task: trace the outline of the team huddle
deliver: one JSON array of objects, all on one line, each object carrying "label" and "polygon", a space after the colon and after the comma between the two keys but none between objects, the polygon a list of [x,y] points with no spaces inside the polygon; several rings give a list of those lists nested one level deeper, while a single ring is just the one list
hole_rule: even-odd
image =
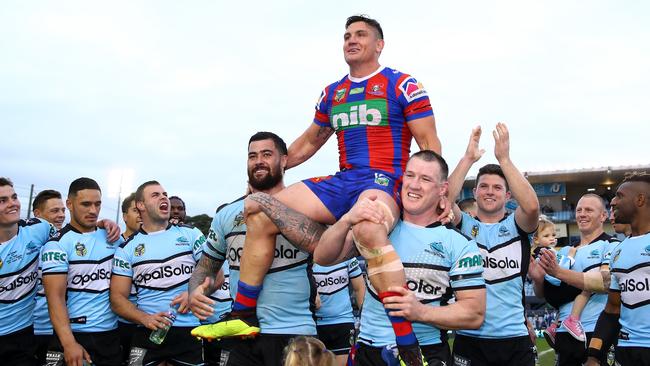
[{"label": "team huddle", "polygon": [[[452,172],[442,155],[433,113],[425,88],[412,76],[378,64],[384,46],[383,31],[377,21],[361,15],[347,18],[343,49],[350,73],[321,92],[312,124],[289,147],[274,132],[256,132],[248,142],[248,194],[218,208],[206,238],[198,229],[183,223],[184,203],[177,197],[169,197],[161,182],[153,180],[143,183],[122,203],[125,233],[111,220],[98,220],[102,202],[100,184],[87,177],[71,182],[64,208],[61,193],[47,190],[34,201],[35,220],[20,220],[20,203],[9,179],[0,177],[0,360],[9,365],[284,365],[535,366],[534,337],[525,316],[524,282],[529,276],[537,294],[559,310],[558,318],[544,334],[557,353],[558,366],[607,364],[607,352],[614,346],[616,365],[650,365],[650,175],[633,175],[621,183],[611,203],[594,194],[583,195],[575,208],[581,243],[555,251],[554,225],[541,216],[536,192],[511,160],[509,130],[500,122],[493,130],[495,163],[481,167],[476,178],[474,210],[462,210],[456,202],[470,168],[482,157],[480,126],[471,131],[465,154]],[[311,158],[334,133],[338,139],[339,171],[332,175],[310,178],[285,187],[283,173]],[[609,204],[612,218],[627,237],[622,243],[602,231]],[[505,202],[513,197],[517,208],[509,214]],[[412,138],[421,150],[410,155]],[[356,325],[352,307],[362,309]],[[455,333],[453,348],[448,343],[449,330]],[[63,227],[67,207],[71,221]]]}]

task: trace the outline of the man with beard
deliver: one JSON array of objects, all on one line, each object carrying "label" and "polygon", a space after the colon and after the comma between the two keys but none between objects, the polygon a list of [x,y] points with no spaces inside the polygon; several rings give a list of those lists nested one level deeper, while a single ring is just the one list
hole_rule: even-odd
[{"label": "man with beard", "polygon": [[43,219],[52,224],[57,230],[61,229],[65,220],[65,207],[62,198],[61,193],[55,190],[44,190],[37,194],[33,202],[33,213],[35,217]]},{"label": "man with beard", "polygon": [[[278,234],[275,243],[273,260],[258,299],[257,314],[259,318],[259,327],[250,327],[241,332],[242,336],[260,333],[258,337],[237,342],[230,351],[228,365],[252,365],[280,366],[284,348],[292,337],[299,335],[316,335],[316,329],[312,312],[312,304],[315,294],[309,255],[299,251],[282,236]],[[244,220],[244,197],[220,207],[214,217],[202,257],[189,283],[190,305],[193,313],[202,320],[213,314],[214,301],[208,298],[218,287],[217,273],[227,258],[230,268],[231,284],[238,283],[240,273],[241,255],[247,230]],[[247,168],[251,192],[276,193],[284,188],[283,177],[287,162],[287,148],[283,140],[271,132],[257,132],[249,140]],[[250,289],[239,281],[239,286],[231,286],[232,298],[236,300],[232,310],[238,310],[238,303],[250,303]],[[204,325],[194,330],[192,334],[210,339],[210,328],[215,325]]]},{"label": "man with beard", "polygon": [[634,175],[625,179],[619,187],[611,203],[615,221],[620,224],[630,225],[631,235],[613,249],[611,256],[611,281],[608,298],[604,310],[599,317],[588,350],[589,357],[587,365],[591,366],[600,364],[611,344],[618,338],[615,354],[616,365],[627,366],[650,366],[650,175]]},{"label": "man with beard", "polygon": [[186,219],[186,208],[185,203],[180,197],[176,196],[169,197],[171,208],[171,217],[172,223],[184,223]]},{"label": "man with beard", "polygon": [[[199,257],[205,238],[198,229],[185,225],[174,225],[169,223],[170,213],[170,202],[164,189],[157,181],[148,181],[139,186],[136,191],[135,202],[142,219],[142,225],[139,231],[129,239],[125,245],[117,250],[113,262],[113,275],[111,281],[111,304],[115,313],[124,318],[139,325],[133,336],[129,365],[143,365],[156,364],[166,361],[176,364],[189,365],[203,365],[202,350],[202,343],[190,335],[191,329],[199,324],[196,318],[188,313],[186,284],[189,279]],[[150,333],[173,323],[161,344],[155,344],[150,339]],[[137,288],[137,305],[128,300],[132,284]],[[172,307],[178,313],[174,320]]]},{"label": "man with beard", "polygon": [[[367,259],[369,279],[381,297],[388,296],[388,286],[405,286],[404,269],[388,237],[399,216],[399,190],[402,173],[409,157],[411,141],[413,137],[421,149],[441,150],[432,109],[425,89],[413,76],[380,65],[379,59],[384,47],[383,31],[378,21],[362,15],[355,15],[346,19],[343,46],[344,58],[349,67],[349,74],[329,85],[323,90],[317,103],[313,121],[303,134],[294,141],[288,150],[287,169],[299,165],[315,154],[335,132],[337,137],[339,150],[339,172],[331,176],[307,179],[292,185],[274,197],[289,207],[322,224],[333,224],[345,214],[355,202],[371,195],[375,197],[386,214],[384,223],[375,223],[365,220],[355,224],[352,230],[360,253]],[[255,309],[264,278],[273,260],[275,237],[281,232],[286,236],[285,230],[301,231],[300,227],[283,228],[282,224],[255,208],[260,202],[251,197],[246,203],[248,233],[242,261],[240,284],[249,295],[247,303],[239,303],[235,298],[235,306],[222,325],[213,329],[213,336],[224,337],[256,326]],[[391,320],[399,350],[408,365],[421,365],[421,354],[409,320],[394,316]],[[318,241],[306,241],[300,249],[311,253]]]}]

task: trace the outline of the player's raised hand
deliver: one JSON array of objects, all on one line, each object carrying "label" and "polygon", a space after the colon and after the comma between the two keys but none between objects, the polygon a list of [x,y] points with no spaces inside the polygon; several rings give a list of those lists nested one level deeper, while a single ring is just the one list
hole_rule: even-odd
[{"label": "player's raised hand", "polygon": [[504,123],[500,122],[496,126],[495,131],[494,129],[493,134],[495,141],[495,156],[500,163],[506,161],[510,159],[509,152],[510,147],[509,140],[509,132],[507,127]]}]

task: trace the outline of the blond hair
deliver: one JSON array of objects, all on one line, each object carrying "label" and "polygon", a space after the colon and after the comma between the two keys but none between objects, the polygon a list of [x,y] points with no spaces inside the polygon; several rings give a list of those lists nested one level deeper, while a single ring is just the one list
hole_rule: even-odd
[{"label": "blond hair", "polygon": [[544,215],[540,215],[539,217],[537,229],[533,235],[533,244],[531,247],[531,254],[538,247],[537,242],[539,233],[549,227],[553,228],[553,230],[555,230],[555,226],[553,222],[546,216]]},{"label": "blond hair", "polygon": [[292,339],[288,345],[284,348],[284,366],[335,366],[335,356],[331,351],[327,350],[324,344],[316,338],[304,336],[299,336]]}]

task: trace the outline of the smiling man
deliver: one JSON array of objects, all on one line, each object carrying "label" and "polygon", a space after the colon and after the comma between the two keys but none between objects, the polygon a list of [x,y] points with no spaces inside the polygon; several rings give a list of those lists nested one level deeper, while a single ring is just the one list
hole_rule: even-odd
[{"label": "smiling man", "polygon": [[63,202],[61,194],[55,190],[44,190],[37,194],[33,203],[33,213],[35,217],[43,219],[55,226],[57,230],[61,229],[65,220],[65,211],[66,209]]},{"label": "smiling man", "polygon": [[[133,336],[129,365],[143,365],[156,364],[167,361],[173,364],[190,365],[199,365],[203,363],[202,344],[190,335],[190,330],[199,324],[198,320],[188,312],[186,286],[199,258],[205,238],[198,229],[184,224],[174,225],[169,223],[171,211],[169,199],[165,190],[157,181],[148,181],[139,186],[135,195],[135,203],[141,217],[142,225],[138,232],[130,237],[116,252],[113,262],[113,274],[111,282],[110,297],[112,308],[119,316],[139,325]],[[170,321],[167,315],[171,305],[178,309],[178,314],[161,346],[153,343],[148,339],[152,331],[165,327]],[[136,304],[128,300],[133,284],[137,291]]]},{"label": "smiling man", "polygon": [[[390,286],[402,286],[406,283],[403,267],[387,237],[399,215],[399,193],[401,177],[410,153],[410,145],[413,137],[421,149],[441,150],[432,109],[425,89],[413,76],[380,65],[379,59],[384,47],[383,29],[376,20],[363,16],[352,16],[347,19],[343,39],[343,54],[350,73],[323,90],[317,103],[313,121],[303,134],[289,147],[286,168],[299,165],[315,154],[335,132],[339,148],[339,172],[331,176],[308,179],[290,186],[275,195],[277,199],[293,209],[322,224],[332,224],[344,215],[354,203],[371,195],[375,197],[387,214],[385,223],[361,221],[352,228],[361,253],[368,259],[370,281],[383,297]],[[281,232],[286,236],[301,229],[277,220],[256,209],[256,196],[250,196],[246,203],[248,229],[241,265],[240,287],[248,289],[249,299],[245,304],[235,301],[234,310],[223,322],[222,332],[215,328],[215,336],[222,337],[232,335],[229,329],[253,329],[258,323],[254,313],[264,277],[272,264],[276,236]],[[421,365],[421,355],[409,321],[398,318],[395,324],[398,348],[410,365]],[[311,253],[318,241],[303,242],[300,249]]]}]

